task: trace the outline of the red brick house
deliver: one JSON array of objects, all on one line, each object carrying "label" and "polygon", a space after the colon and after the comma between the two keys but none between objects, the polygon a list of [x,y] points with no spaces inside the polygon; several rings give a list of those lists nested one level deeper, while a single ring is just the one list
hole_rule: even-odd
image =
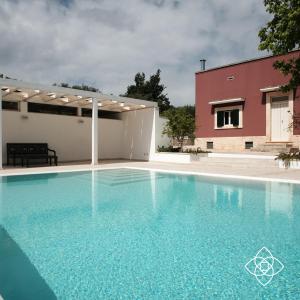
[{"label": "red brick house", "polygon": [[279,88],[288,82],[289,78],[285,77],[277,70],[273,69],[273,63],[279,59],[300,56],[300,51],[296,50],[284,56],[272,56],[250,60],[201,71],[196,73],[196,134],[195,145],[204,149],[209,149],[231,151],[240,151],[251,148],[268,151],[277,148],[300,147],[300,127],[297,123],[297,116],[300,116],[300,88],[283,94]]}]

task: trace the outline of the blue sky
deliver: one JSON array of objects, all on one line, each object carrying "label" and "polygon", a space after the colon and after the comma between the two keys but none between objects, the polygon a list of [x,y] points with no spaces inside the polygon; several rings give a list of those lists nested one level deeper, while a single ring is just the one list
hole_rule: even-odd
[{"label": "blue sky", "polygon": [[95,86],[105,93],[121,94],[125,92],[127,85],[132,83],[134,75],[138,72],[145,72],[147,76],[160,68],[162,72],[162,80],[173,105],[194,104],[194,74],[199,68],[201,58],[207,58],[207,67],[212,67],[266,54],[258,51],[258,40],[257,33],[270,17],[265,12],[262,0],[108,0],[1,0],[0,13],[0,73],[25,80],[51,84],[55,82],[83,83]]}]

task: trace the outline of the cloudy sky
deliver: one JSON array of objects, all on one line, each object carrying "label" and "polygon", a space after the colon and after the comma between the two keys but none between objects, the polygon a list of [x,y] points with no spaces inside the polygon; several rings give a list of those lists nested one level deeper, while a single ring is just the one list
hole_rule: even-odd
[{"label": "cloudy sky", "polygon": [[257,31],[270,18],[265,12],[262,0],[25,0],[0,0],[0,73],[19,79],[49,84],[56,82],[83,83],[97,87],[104,93],[120,94],[125,92],[127,85],[133,82],[134,75],[138,72],[145,72],[147,76],[160,68],[162,72],[162,80],[173,105],[194,104],[194,74],[199,68],[199,59],[207,58],[207,68],[262,55],[257,49],[258,44]]}]

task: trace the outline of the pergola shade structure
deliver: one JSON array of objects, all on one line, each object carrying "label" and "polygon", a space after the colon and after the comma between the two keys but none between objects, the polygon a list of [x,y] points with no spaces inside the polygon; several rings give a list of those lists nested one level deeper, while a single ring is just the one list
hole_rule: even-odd
[{"label": "pergola shade structure", "polygon": [[92,99],[96,99],[99,109],[108,111],[119,112],[141,109],[148,107],[157,107],[156,103],[148,101],[111,95],[68,88],[53,86],[46,86],[38,84],[33,84],[15,80],[0,79],[0,84],[2,92],[2,100],[9,101],[28,101],[38,103],[78,107],[85,108],[92,108]]},{"label": "pergola shade structure", "polygon": [[[95,165],[98,161],[97,136],[98,138],[98,125],[97,121],[98,117],[98,111],[106,111],[119,113],[124,112],[149,108],[157,109],[157,103],[149,101],[130,98],[104,94],[99,92],[92,92],[55,86],[49,86],[9,79],[0,79],[0,101],[21,102],[39,103],[42,104],[56,105],[68,107],[87,108],[92,109],[92,164]],[[2,105],[0,105],[0,168],[2,168]]]}]

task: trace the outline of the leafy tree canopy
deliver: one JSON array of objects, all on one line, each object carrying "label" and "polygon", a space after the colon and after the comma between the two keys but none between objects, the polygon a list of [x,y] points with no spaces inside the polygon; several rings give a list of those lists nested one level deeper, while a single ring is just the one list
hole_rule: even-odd
[{"label": "leafy tree canopy", "polygon": [[185,137],[193,138],[195,129],[195,119],[194,114],[192,110],[193,106],[184,106],[182,107],[172,108],[165,112],[163,116],[166,116],[168,120],[162,133],[165,134],[169,137],[176,140],[179,144],[182,150],[183,142]]},{"label": "leafy tree canopy", "polygon": [[[273,15],[273,19],[266,24],[266,26],[259,31],[260,44],[258,49],[263,50],[271,51],[274,55],[285,54],[293,50],[300,48],[300,0],[264,0],[264,2],[267,12]],[[300,84],[300,55],[297,57],[287,60],[280,60],[275,62],[274,67],[279,70],[285,75],[290,75],[291,79],[287,85],[283,87],[284,91],[297,88]]]},{"label": "leafy tree canopy", "polygon": [[161,82],[160,73],[162,72],[158,69],[156,73],[150,76],[149,80],[146,80],[144,73],[137,73],[134,80],[135,84],[127,87],[127,92],[122,96],[138,99],[142,99],[157,102],[161,113],[167,110],[171,107],[169,99],[164,92],[166,88]]},{"label": "leafy tree canopy", "polygon": [[187,105],[183,107],[186,109],[186,113],[187,113],[193,117],[194,119],[195,117],[195,105]]},{"label": "leafy tree canopy", "polygon": [[0,78],[7,79],[14,79],[12,78],[7,76],[1,73],[0,76]]},{"label": "leafy tree canopy", "polygon": [[61,84],[54,83],[53,86],[57,86],[62,87],[75,89],[87,91],[94,92],[99,92],[101,91],[97,88],[90,86],[82,84],[80,85],[72,85],[72,86],[67,83],[59,83]]}]

